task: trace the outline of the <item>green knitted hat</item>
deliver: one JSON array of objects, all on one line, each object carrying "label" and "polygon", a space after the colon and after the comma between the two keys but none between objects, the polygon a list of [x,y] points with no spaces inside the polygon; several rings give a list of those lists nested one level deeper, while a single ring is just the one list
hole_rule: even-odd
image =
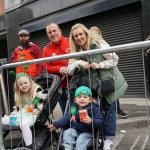
[{"label": "green knitted hat", "polygon": [[86,86],[80,86],[80,87],[76,89],[75,93],[75,97],[79,96],[80,95],[87,95],[92,96],[92,93],[90,89]]}]

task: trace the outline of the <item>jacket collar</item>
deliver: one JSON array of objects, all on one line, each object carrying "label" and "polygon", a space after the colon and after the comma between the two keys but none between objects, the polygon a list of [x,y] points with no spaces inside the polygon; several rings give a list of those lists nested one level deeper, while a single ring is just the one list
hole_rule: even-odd
[{"label": "jacket collar", "polygon": [[[31,46],[35,43],[30,42],[27,47]],[[20,45],[17,47],[22,50],[24,50],[22,46]]]}]

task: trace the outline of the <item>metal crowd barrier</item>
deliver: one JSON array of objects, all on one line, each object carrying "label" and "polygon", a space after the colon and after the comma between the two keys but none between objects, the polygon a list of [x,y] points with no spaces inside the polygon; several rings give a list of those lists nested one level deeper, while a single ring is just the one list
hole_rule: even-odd
[{"label": "metal crowd barrier", "polygon": [[[17,66],[32,64],[37,64],[45,62],[50,62],[58,60],[63,60],[68,59],[75,58],[83,56],[88,56],[100,54],[106,53],[117,52],[129,51],[143,49],[149,47],[150,47],[150,41],[146,41],[142,42],[139,42],[126,44],[115,46],[114,46],[107,48],[101,49],[97,49],[90,51],[91,50],[82,52],[68,54],[64,55],[55,56],[51,57],[49,57],[38,59],[27,61],[19,62],[8,64],[7,64],[0,66],[0,74],[4,73],[3,72],[3,69],[16,67]],[[0,150],[4,150],[3,132],[3,130],[0,130]],[[1,106],[0,109],[0,128],[2,129],[2,123]],[[145,82],[146,84],[146,81]],[[145,87],[146,89],[146,86]]]}]

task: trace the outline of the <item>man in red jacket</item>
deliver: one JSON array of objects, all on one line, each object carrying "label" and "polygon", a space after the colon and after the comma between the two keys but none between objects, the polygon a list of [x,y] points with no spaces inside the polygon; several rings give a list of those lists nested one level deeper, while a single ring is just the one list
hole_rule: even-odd
[{"label": "man in red jacket", "polygon": [[[16,48],[15,49],[13,53],[12,52],[11,61],[12,63],[17,62],[30,60],[37,59],[42,57],[42,53],[39,46],[37,44],[30,42],[30,35],[28,31],[26,30],[21,30],[21,32],[20,30],[18,34],[20,41],[20,45]],[[32,65],[28,65],[28,69],[26,69],[25,71],[24,66],[22,66],[16,67],[16,73],[25,72],[30,76],[33,78],[41,74],[42,74],[42,64],[30,64]]]},{"label": "man in red jacket", "polygon": [[[46,30],[49,40],[50,38],[50,43],[46,46],[44,47],[43,52],[43,57],[51,57],[59,55],[62,55],[70,53],[69,39],[64,37],[62,34],[61,30],[58,25],[59,24],[54,23],[50,23],[46,28]],[[49,72],[47,73],[55,74],[59,76],[61,80],[61,78],[66,74],[67,74],[67,70],[68,62],[70,60],[56,60],[58,61],[49,62],[44,64],[45,69]],[[65,110],[67,99],[66,92],[67,84],[67,80],[65,79],[61,84],[63,91],[62,95],[59,101],[60,106],[62,110],[63,115]],[[70,80],[70,77],[69,78]]]}]

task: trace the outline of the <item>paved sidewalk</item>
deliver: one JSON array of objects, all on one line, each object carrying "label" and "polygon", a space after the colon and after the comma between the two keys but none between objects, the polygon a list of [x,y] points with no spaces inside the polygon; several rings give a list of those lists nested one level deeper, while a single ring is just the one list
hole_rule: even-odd
[{"label": "paved sidewalk", "polygon": [[137,128],[147,126],[148,120],[150,120],[150,118],[146,115],[150,116],[150,101],[149,99],[141,98],[123,98],[119,100],[121,105],[121,109],[130,116],[126,119],[122,119],[118,118],[117,123],[118,123],[118,127],[124,129],[133,128]]}]

